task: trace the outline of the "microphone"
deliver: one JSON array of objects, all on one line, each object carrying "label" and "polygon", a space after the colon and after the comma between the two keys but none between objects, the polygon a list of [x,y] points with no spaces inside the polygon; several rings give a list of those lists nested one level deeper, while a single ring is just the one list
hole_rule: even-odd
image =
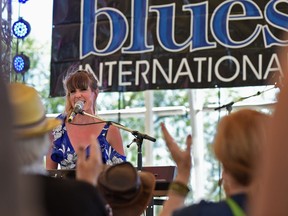
[{"label": "microphone", "polygon": [[84,102],[80,100],[76,102],[73,110],[68,119],[68,121],[69,123],[73,121],[74,117],[79,113],[81,114],[83,112]]}]

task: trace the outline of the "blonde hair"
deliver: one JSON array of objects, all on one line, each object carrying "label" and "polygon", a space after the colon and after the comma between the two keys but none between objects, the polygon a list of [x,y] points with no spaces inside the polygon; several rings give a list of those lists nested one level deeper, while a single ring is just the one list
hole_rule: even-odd
[{"label": "blonde hair", "polygon": [[269,115],[253,110],[243,109],[224,117],[220,120],[214,142],[213,149],[217,158],[222,164],[225,170],[230,173],[235,180],[242,185],[247,186],[251,183],[256,164],[256,160],[259,160],[261,147],[265,138],[266,123]]},{"label": "blonde hair", "polygon": [[[69,116],[73,109],[73,108],[70,102],[69,97],[71,92],[76,90],[77,89],[88,89],[89,86],[93,92],[98,92],[98,81],[94,73],[84,70],[77,70],[72,72],[68,72],[66,76],[63,81],[63,85],[65,90],[66,96],[65,114],[66,112]],[[96,109],[96,103],[94,100],[94,106]]]}]

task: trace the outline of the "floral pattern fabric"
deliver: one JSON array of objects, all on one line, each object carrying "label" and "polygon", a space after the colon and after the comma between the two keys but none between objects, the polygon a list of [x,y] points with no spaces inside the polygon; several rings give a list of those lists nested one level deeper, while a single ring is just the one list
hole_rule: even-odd
[{"label": "floral pattern fabric", "polygon": [[[66,115],[61,114],[57,117],[63,121],[62,125],[59,126],[53,130],[53,134],[54,138],[53,144],[54,144],[51,156],[52,160],[60,164],[61,169],[75,169],[77,159],[77,155],[69,139],[65,123]],[[126,156],[119,154],[108,142],[106,138],[107,133],[110,125],[108,122],[104,127],[101,132],[97,138],[100,145],[102,156],[103,163],[110,165],[120,163],[126,161]],[[89,155],[89,146],[86,150],[88,157]]]}]

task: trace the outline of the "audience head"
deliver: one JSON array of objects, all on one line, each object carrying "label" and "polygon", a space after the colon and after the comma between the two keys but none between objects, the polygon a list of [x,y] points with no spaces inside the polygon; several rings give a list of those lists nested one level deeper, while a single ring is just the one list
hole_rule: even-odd
[{"label": "audience head", "polygon": [[1,158],[0,168],[2,172],[0,188],[1,193],[0,198],[0,209],[1,215],[8,215],[13,216],[24,215],[28,215],[23,213],[24,207],[20,201],[24,197],[20,190],[19,185],[22,179],[20,177],[18,167],[19,169],[19,164],[16,155],[16,148],[14,144],[14,137],[12,124],[13,114],[11,108],[10,99],[8,94],[7,86],[0,74],[0,100],[2,105],[0,107],[1,118],[0,123],[0,160]]},{"label": "audience head", "polygon": [[100,174],[98,181],[98,186],[99,190],[102,194],[111,207],[113,212],[113,216],[139,216],[144,212],[148,205],[152,197],[155,185],[155,178],[153,174],[148,172],[143,171],[139,172],[134,168],[132,164],[128,162],[117,164],[110,167]]},{"label": "audience head", "polygon": [[38,93],[35,89],[24,84],[18,83],[11,83],[9,86],[9,91],[13,113],[14,113],[14,117],[13,126],[16,137],[17,150],[17,154],[20,161],[21,165],[28,166],[36,163],[37,162],[43,162],[43,156],[46,154],[49,147],[49,132],[61,123],[59,120],[52,118],[47,118],[44,106]]},{"label": "audience head", "polygon": [[259,158],[261,146],[264,142],[265,138],[268,115],[254,110],[244,109],[232,113],[224,117],[220,120],[214,142],[214,151],[217,158],[222,164],[224,172],[229,173],[240,185],[249,186],[253,178],[253,174],[255,171],[256,162]]},{"label": "audience head", "polygon": [[72,72],[68,72],[66,76],[63,81],[64,87],[66,94],[66,106],[65,110],[67,114],[71,113],[73,109],[73,107],[69,99],[70,94],[74,92],[75,92],[76,89],[86,90],[90,88],[92,92],[95,92],[95,98],[93,98],[93,107],[96,107],[96,101],[98,94],[98,81],[94,73],[84,70],[77,70]]}]

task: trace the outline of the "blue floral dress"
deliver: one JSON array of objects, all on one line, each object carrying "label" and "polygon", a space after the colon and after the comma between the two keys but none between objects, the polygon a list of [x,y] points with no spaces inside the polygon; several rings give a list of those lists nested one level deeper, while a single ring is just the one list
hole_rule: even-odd
[{"label": "blue floral dress", "polygon": [[[54,141],[53,143],[54,145],[52,150],[51,159],[56,162],[60,164],[61,169],[74,169],[76,166],[77,156],[75,151],[69,139],[65,123],[66,115],[60,114],[57,118],[63,121],[62,125],[59,126],[53,130]],[[107,141],[106,137],[110,124],[107,123],[104,127],[101,132],[97,138],[100,145],[102,156],[103,163],[110,165],[120,163],[126,160],[126,156],[119,154]],[[86,150],[88,157],[89,153],[89,147]]]}]

